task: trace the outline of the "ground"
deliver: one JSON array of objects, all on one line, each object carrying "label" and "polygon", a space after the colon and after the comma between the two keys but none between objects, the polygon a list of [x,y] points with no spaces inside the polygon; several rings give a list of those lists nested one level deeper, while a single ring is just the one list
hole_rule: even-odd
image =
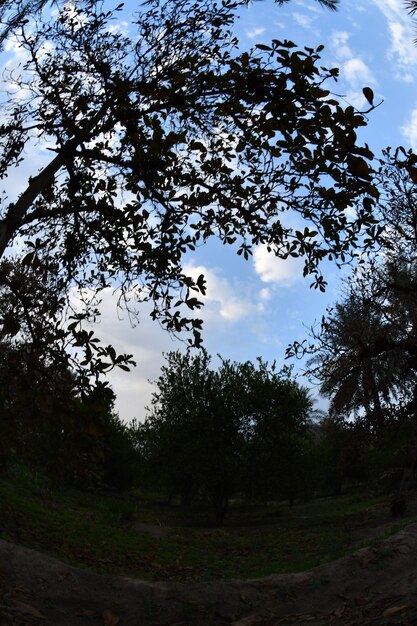
[{"label": "ground", "polygon": [[232,625],[237,626],[270,626],[292,624],[347,626],[367,624],[417,624],[417,524],[413,523],[395,535],[343,558],[302,573],[278,575],[256,580],[200,583],[150,582],[100,575],[86,569],[76,568],[44,554],[1,540],[0,545],[0,626],[37,626],[41,624],[52,626],[91,626],[102,624],[106,626],[180,626]]},{"label": "ground", "polygon": [[291,509],[286,502],[250,506],[238,501],[232,504],[224,529],[210,526],[210,510],[203,505],[185,509],[181,506],[143,497],[139,493],[87,492],[63,488],[53,491],[41,481],[21,473],[0,481],[0,626],[241,626],[310,625],[351,626],[365,624],[417,624],[417,497],[410,497],[406,518],[393,520],[390,516],[387,497],[355,493],[297,502]]}]

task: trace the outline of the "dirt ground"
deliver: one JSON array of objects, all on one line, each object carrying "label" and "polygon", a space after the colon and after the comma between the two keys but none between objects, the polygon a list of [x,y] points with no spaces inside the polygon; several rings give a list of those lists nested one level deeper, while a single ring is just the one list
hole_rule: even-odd
[{"label": "dirt ground", "polygon": [[84,569],[75,568],[43,554],[0,540],[0,626],[96,626],[204,626],[208,625],[263,626],[294,624],[349,626],[368,624],[390,624],[417,625],[417,524],[412,524],[397,535],[347,557],[304,573],[273,576],[258,580],[187,584],[173,583],[152,583],[99,575]]}]

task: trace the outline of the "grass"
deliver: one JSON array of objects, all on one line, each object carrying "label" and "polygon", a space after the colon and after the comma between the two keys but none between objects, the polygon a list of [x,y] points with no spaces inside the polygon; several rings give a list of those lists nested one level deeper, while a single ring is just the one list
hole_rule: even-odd
[{"label": "grass", "polygon": [[[35,481],[28,476],[14,476],[0,480],[0,537],[41,550],[70,562],[93,568],[98,571],[125,575],[151,580],[174,580],[189,581],[260,577],[276,573],[301,571],[337,558],[398,530],[399,526],[390,522],[385,501],[380,498],[368,499],[358,496],[322,499],[294,506],[292,510],[285,506],[255,507],[236,504],[231,507],[229,518],[223,530],[202,526],[206,510],[200,506],[187,511],[179,507],[145,500],[134,494],[96,494],[65,490],[53,491],[39,476]],[[143,532],[143,524],[151,525],[152,534]],[[405,524],[415,519],[406,517]]]}]

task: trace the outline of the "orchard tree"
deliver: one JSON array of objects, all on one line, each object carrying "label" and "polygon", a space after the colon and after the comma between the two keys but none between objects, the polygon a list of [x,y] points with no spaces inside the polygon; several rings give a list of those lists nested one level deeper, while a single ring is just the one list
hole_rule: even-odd
[{"label": "orchard tree", "polygon": [[245,433],[245,451],[243,488],[251,498],[263,500],[283,498],[288,500],[291,506],[299,494],[304,491],[307,483],[308,464],[307,451],[313,404],[307,389],[300,386],[292,377],[290,367],[278,371],[275,364],[270,365],[259,358],[256,364],[249,362],[240,365],[239,374],[244,386],[244,405],[242,409],[242,427]]},{"label": "orchard tree", "polygon": [[139,426],[140,435],[138,441],[144,440],[143,445],[138,445],[143,457],[148,459],[146,464],[150,471],[153,489],[158,486],[169,495],[170,499],[178,495],[185,506],[191,504],[201,487],[203,468],[201,453],[206,441],[203,419],[210,419],[209,413],[214,384],[213,373],[209,367],[210,359],[204,351],[194,357],[176,352],[169,352],[159,378],[156,382],[157,390],[153,396],[151,410],[143,426]]},{"label": "orchard tree", "polygon": [[224,361],[217,372],[210,367],[210,357],[203,351],[193,357],[176,351],[166,355],[166,363],[156,384],[158,388],[153,397],[152,409],[143,427],[139,429],[139,442],[145,433],[145,443],[141,446],[151,465],[154,476],[165,491],[171,496],[180,495],[183,504],[189,505],[198,494],[205,496],[211,501],[217,525],[221,525],[226,514],[230,497],[237,489],[243,441],[241,434],[242,418],[243,386],[238,374],[238,366]]},{"label": "orchard tree", "polygon": [[[36,468],[40,467],[57,481],[63,480],[86,484],[90,484],[105,474],[104,462],[113,464],[112,473],[120,478],[124,473],[116,470],[114,449],[125,450],[125,461],[132,466],[133,449],[123,428],[114,413],[114,395],[107,382],[98,381],[99,376],[114,367],[128,362],[124,356],[116,357],[112,348],[104,346],[89,332],[79,328],[82,323],[88,321],[82,313],[69,311],[65,293],[52,270],[40,263],[23,264],[14,259],[4,259],[0,264],[2,283],[0,290],[0,317],[2,332],[0,336],[0,439],[0,468],[17,458]],[[90,345],[94,346],[94,354],[90,353]]]},{"label": "orchard tree", "polygon": [[[305,260],[304,274],[311,274],[316,288],[325,289],[319,263],[326,257],[346,261],[355,247],[371,245],[380,233],[372,213],[378,193],[373,183],[369,147],[358,144],[357,129],[365,124],[365,118],[351,107],[342,106],[330,92],[338,71],[320,67],[320,48],[299,50],[293,43],[276,41],[241,53],[231,28],[241,1],[155,0],[142,8],[125,35],[116,28],[117,11],[107,11],[99,2],[62,6],[48,23],[41,14],[34,28],[24,22],[14,32],[25,60],[4,78],[11,97],[1,103],[0,150],[0,176],[6,181],[33,166],[23,191],[16,199],[3,201],[0,225],[0,255],[8,255],[18,241],[23,245],[22,263],[46,266],[60,284],[92,297],[108,286],[119,290],[119,301],[135,316],[144,300],[153,303],[152,316],[172,332],[191,331],[190,343],[200,344],[201,322],[193,311],[202,305],[198,297],[205,293],[205,277],[191,278],[183,269],[183,257],[214,236],[248,259],[255,245],[264,244],[278,257],[299,256]],[[294,231],[285,221],[286,214],[296,212],[306,226]],[[32,150],[42,148],[42,164],[29,156]],[[352,220],[345,208],[356,206],[356,217]],[[95,349],[87,334],[84,338],[92,354]],[[373,94],[368,88],[367,95],[372,109]],[[114,363],[117,357],[107,350],[107,357]]]},{"label": "orchard tree", "polygon": [[286,497],[291,503],[299,492],[304,470],[303,450],[312,404],[307,391],[292,380],[288,369],[280,372],[260,359],[256,363],[238,363],[222,360],[218,370],[211,369],[209,356],[203,351],[195,356],[173,352],[168,354],[153,397],[152,409],[144,424],[137,427],[137,440],[145,471],[151,486],[159,488],[171,495],[180,495],[182,502],[189,505],[198,494],[207,497],[212,505],[218,526],[223,523],[231,496],[238,492],[246,494],[252,499]]}]

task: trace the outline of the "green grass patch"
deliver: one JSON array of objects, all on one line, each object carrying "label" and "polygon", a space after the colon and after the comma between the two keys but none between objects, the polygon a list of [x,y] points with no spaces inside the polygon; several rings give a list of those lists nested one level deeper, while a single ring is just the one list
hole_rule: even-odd
[{"label": "green grass patch", "polygon": [[[235,578],[255,578],[277,573],[302,571],[336,558],[398,530],[398,524],[391,523],[385,499],[365,499],[359,496],[321,499],[289,508],[284,504],[258,507],[234,503],[225,527],[219,530],[203,524],[211,515],[204,506],[187,509],[144,499],[133,493],[122,495],[78,492],[74,490],[53,490],[38,477],[36,482],[15,475],[0,481],[0,537],[41,550],[70,562],[93,568],[100,571],[153,580],[221,580]],[[404,524],[416,519],[407,517]]]}]

